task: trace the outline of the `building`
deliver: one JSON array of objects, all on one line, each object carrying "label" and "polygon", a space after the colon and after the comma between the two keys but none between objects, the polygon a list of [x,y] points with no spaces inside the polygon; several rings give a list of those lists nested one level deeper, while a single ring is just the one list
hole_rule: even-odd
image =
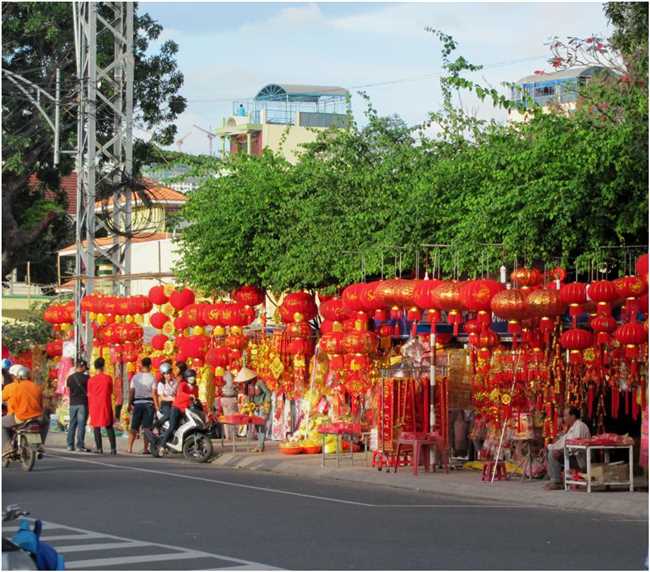
[{"label": "building", "polygon": [[529,115],[527,110],[530,100],[543,108],[545,112],[556,111],[569,113],[575,110],[580,101],[579,91],[581,87],[585,86],[595,77],[604,73],[606,69],[598,66],[589,66],[569,69],[552,73],[537,73],[520,79],[511,90],[511,100],[516,103],[516,108],[508,110],[508,121],[514,123],[528,120]]},{"label": "building", "polygon": [[204,177],[191,176],[187,174],[190,170],[190,167],[186,165],[176,165],[170,167],[159,165],[150,165],[143,168],[143,175],[149,178],[153,179],[178,192],[185,194],[194,190],[199,187],[202,182],[208,178]]},{"label": "building", "polygon": [[344,88],[332,86],[269,84],[260,90],[252,100],[233,101],[233,114],[223,120],[223,126],[215,132],[222,140],[222,156],[231,153],[246,153],[250,155],[260,155],[264,148],[283,154],[288,161],[295,161],[301,145],[314,141],[319,131],[332,127],[342,128],[348,125],[350,93]]}]

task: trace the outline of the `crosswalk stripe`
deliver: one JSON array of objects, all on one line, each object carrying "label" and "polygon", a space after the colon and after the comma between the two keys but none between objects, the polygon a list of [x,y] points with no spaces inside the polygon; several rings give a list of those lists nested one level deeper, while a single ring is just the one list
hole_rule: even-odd
[{"label": "crosswalk stripe", "polygon": [[124,564],[130,564],[154,562],[168,560],[181,560],[206,558],[206,553],[195,551],[188,551],[184,553],[174,553],[133,556],[114,557],[83,560],[70,560],[66,559],[66,569],[77,569],[100,568]]},{"label": "crosswalk stripe", "polygon": [[150,545],[146,542],[136,541],[132,541],[128,542],[116,542],[102,543],[88,544],[65,546],[56,548],[59,553],[69,553],[86,551],[97,550],[106,550],[122,548],[140,547]]},{"label": "crosswalk stripe", "polygon": [[63,540],[79,540],[94,539],[105,538],[105,535],[98,533],[89,533],[84,535],[74,534],[63,534],[45,535],[41,536],[40,540],[47,542]]}]

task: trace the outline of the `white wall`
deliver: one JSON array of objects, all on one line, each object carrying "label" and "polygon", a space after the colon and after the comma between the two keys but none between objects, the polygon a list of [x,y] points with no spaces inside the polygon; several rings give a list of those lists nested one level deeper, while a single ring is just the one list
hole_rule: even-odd
[{"label": "white wall", "polygon": [[[171,239],[163,239],[165,240],[137,243],[133,243],[131,247],[131,271],[134,274],[147,273],[167,273],[173,271],[173,266],[179,258],[176,247],[172,245]],[[146,295],[151,287],[158,284],[159,280],[133,280],[131,283],[131,295],[137,295],[142,294]],[[166,282],[173,282],[173,279],[165,279]]]}]

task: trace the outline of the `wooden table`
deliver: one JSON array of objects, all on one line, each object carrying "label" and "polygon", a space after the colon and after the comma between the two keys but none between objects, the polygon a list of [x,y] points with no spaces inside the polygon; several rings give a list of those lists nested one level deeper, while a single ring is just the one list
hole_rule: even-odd
[{"label": "wooden table", "polygon": [[[629,476],[627,481],[597,482],[597,486],[629,486],[629,491],[633,492],[634,488],[633,475],[633,445],[620,444],[614,445],[601,445],[595,444],[591,445],[566,444],[564,448],[564,484],[565,490],[569,490],[569,485],[586,486],[588,492],[592,492],[592,466],[591,453],[595,450],[602,450],[604,453],[604,466],[609,465],[609,454],[611,450],[628,450]],[[585,451],[586,455],[587,471],[587,482],[579,480],[571,479],[571,472],[569,466],[569,451]]]}]

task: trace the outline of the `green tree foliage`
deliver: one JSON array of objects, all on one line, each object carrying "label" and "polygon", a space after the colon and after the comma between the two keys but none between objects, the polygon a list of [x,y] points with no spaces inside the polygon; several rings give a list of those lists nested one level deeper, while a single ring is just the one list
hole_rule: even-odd
[{"label": "green tree foliage", "polygon": [[[2,218],[3,238],[2,253],[3,277],[24,260],[41,260],[49,255],[49,276],[39,277],[44,281],[53,281],[55,274],[53,252],[71,239],[70,228],[65,216],[65,198],[59,190],[60,177],[69,173],[74,167],[74,157],[64,154],[58,169],[53,166],[53,134],[42,117],[17,88],[3,77],[3,121]],[[3,6],[2,20],[3,44],[3,68],[19,74],[53,94],[55,90],[55,69],[60,68],[62,81],[61,149],[70,150],[76,147],[76,109],[78,89],[76,74],[72,4],[63,2],[12,2]],[[171,144],[176,130],[174,119],[185,110],[186,102],[178,93],[183,83],[183,75],[178,71],[176,62],[177,44],[170,40],[163,42],[158,52],[151,53],[150,44],[160,36],[162,27],[147,14],[138,12],[137,5],[135,23],[134,117],[138,126],[152,133],[151,141],[135,141],[134,151],[136,166],[148,156],[150,143]],[[113,46],[105,34],[97,40],[99,57],[112,57]],[[108,114],[98,114],[98,132],[112,129],[112,120]],[[43,184],[35,188],[28,186],[28,177],[35,173]],[[45,188],[54,191],[46,197]],[[107,8],[100,5],[100,12]]]},{"label": "green tree foliage", "polygon": [[51,325],[46,322],[43,318],[44,312],[49,303],[36,303],[31,306],[28,314],[20,320],[12,321],[3,321],[2,326],[2,341],[13,355],[17,355],[27,351],[31,351],[35,346],[47,343],[51,338],[52,330]]},{"label": "green tree foliage", "polygon": [[[559,262],[571,266],[602,258],[602,247],[646,243],[648,209],[647,84],[611,73],[582,91],[583,104],[571,115],[544,112],[528,103],[531,120],[509,126],[475,119],[453,105],[457,90],[468,90],[498,106],[513,107],[503,96],[466,78],[466,73],[480,70],[460,57],[454,59],[455,41],[444,33],[434,32],[443,45],[443,107],[424,124],[410,128],[397,118],[380,117],[369,104],[365,128],[352,122],[348,129],[322,132],[314,143],[308,144],[294,166],[267,151],[260,158],[235,156],[224,162],[219,176],[192,193],[184,214],[191,225],[181,237],[180,275],[190,283],[213,293],[247,283],[257,283],[276,291],[304,288],[332,290],[361,279],[393,274],[400,265],[407,276],[414,269],[416,253],[423,243],[448,244],[440,261],[445,274],[475,275],[490,263],[492,272],[503,262]],[[436,126],[436,136],[426,135],[429,126]]]}]

